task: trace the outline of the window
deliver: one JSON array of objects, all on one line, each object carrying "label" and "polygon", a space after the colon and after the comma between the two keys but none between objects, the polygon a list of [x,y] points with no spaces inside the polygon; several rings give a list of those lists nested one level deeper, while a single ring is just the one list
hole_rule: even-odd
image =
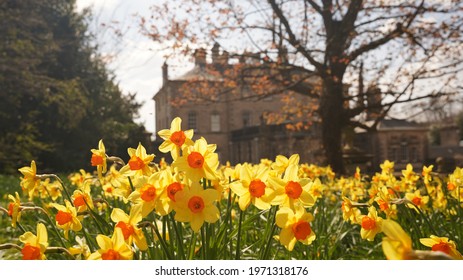
[{"label": "window", "polygon": [[220,130],[220,114],[217,112],[213,112],[211,115],[210,119],[211,121],[211,132],[219,132]]},{"label": "window", "polygon": [[409,159],[408,149],[408,145],[403,143],[402,144],[400,148],[400,155],[399,160],[402,161],[408,161]]},{"label": "window", "polygon": [[242,119],[243,127],[246,127],[251,126],[251,113],[248,111],[244,111],[242,114]]},{"label": "window", "polygon": [[418,152],[416,147],[412,147],[410,151],[410,160],[413,162],[418,162]]},{"label": "window", "polygon": [[197,113],[195,112],[189,112],[188,115],[188,129],[192,129],[197,130]]}]

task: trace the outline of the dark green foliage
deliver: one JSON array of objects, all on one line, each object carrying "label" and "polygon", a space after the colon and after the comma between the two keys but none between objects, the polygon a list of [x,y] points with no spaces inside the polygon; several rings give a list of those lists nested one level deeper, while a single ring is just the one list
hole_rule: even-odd
[{"label": "dark green foliage", "polygon": [[0,172],[17,172],[17,168],[28,165],[34,159],[42,171],[68,171],[78,168],[89,167],[89,149],[97,146],[99,139],[104,139],[111,154],[124,156],[128,146],[136,146],[143,138],[144,129],[133,121],[139,106],[134,100],[134,96],[123,96],[113,77],[98,56],[96,47],[91,45],[91,38],[86,25],[86,19],[90,16],[88,12],[81,14],[75,12],[75,0],[45,0],[41,1],[25,0],[0,0],[0,7],[0,94]]}]

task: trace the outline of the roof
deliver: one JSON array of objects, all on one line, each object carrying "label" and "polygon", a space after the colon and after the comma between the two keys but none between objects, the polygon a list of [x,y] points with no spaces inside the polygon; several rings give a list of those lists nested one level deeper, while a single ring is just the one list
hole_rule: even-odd
[{"label": "roof", "polygon": [[428,130],[428,126],[413,121],[409,121],[404,119],[399,119],[392,118],[388,119],[385,119],[380,121],[377,127],[377,131],[399,130]]},{"label": "roof", "polygon": [[194,68],[182,75],[178,77],[171,80],[172,81],[193,81],[197,80],[216,81],[221,81],[223,80],[220,76],[211,74],[209,71],[207,71],[206,67],[199,65],[195,65]]}]

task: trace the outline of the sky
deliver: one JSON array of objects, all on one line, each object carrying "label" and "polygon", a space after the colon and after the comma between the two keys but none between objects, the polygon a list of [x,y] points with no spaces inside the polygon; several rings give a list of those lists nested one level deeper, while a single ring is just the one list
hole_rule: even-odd
[{"label": "sky", "polygon": [[[137,15],[145,16],[149,15],[149,7],[155,2],[152,0],[137,0],[133,1],[119,0],[77,0],[77,7],[78,11],[88,7],[92,9],[93,18],[89,24],[90,31],[96,35],[96,42],[100,47],[100,54],[104,56],[109,70],[113,71],[116,81],[124,94],[132,93],[136,93],[136,100],[142,104],[140,111],[140,118],[135,120],[139,123],[143,123],[147,131],[153,133],[153,138],[156,131],[163,128],[155,128],[155,112],[154,101],[151,99],[160,88],[162,83],[162,74],[161,67],[165,60],[161,54],[153,50],[156,45],[141,33],[138,26]],[[114,32],[115,28],[121,30],[123,36],[116,36]],[[188,65],[188,61],[184,67],[186,72]]]}]

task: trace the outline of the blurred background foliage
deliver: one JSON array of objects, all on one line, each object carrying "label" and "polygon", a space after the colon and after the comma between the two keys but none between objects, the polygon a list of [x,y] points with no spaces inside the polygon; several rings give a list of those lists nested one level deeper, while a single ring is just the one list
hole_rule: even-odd
[{"label": "blurred background foliage", "polygon": [[78,168],[89,167],[90,149],[97,146],[98,140],[104,138],[108,149],[112,155],[126,156],[126,147],[135,146],[146,139],[147,135],[143,126],[134,122],[140,105],[135,100],[135,94],[123,94],[115,81],[114,76],[106,67],[98,52],[98,46],[92,42],[92,34],[88,31],[87,20],[92,16],[87,9],[80,14],[75,11],[75,0],[0,0],[0,92],[0,173],[16,173],[18,168],[29,165],[32,159],[36,160],[42,171],[59,172],[74,170]]}]

